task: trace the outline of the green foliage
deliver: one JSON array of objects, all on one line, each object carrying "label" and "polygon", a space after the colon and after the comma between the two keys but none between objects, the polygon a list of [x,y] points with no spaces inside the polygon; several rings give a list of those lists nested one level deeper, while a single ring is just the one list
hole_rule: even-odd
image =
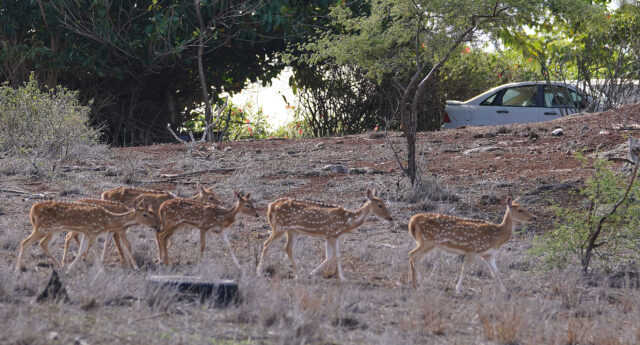
[{"label": "green foliage", "polygon": [[251,103],[247,103],[242,107],[233,107],[231,111],[231,119],[227,136],[229,140],[246,139],[264,139],[269,137],[271,125],[268,121],[268,115],[264,114],[262,107],[257,107]]},{"label": "green foliage", "polygon": [[[574,207],[563,207],[557,204],[552,206],[556,219],[555,229],[550,232],[535,238],[531,254],[538,256],[542,256],[548,267],[563,267],[577,261],[582,263],[587,253],[588,239],[595,232],[600,220],[612,210],[613,205],[621,199],[625,192],[629,177],[612,169],[607,161],[597,159],[592,163],[594,172],[577,195],[587,204]],[[599,244],[593,258],[608,268],[615,264],[631,262],[638,259],[638,245],[640,245],[640,205],[637,201],[640,197],[640,183],[635,181],[628,198],[624,201],[614,214],[608,217],[604,223],[598,239]],[[578,155],[585,170],[590,167],[585,157]]]},{"label": "green foliage", "polygon": [[32,74],[27,83],[17,88],[13,88],[5,83],[0,89],[0,150],[16,156],[28,157],[36,167],[38,159],[49,158],[64,159],[73,149],[86,145],[96,145],[99,132],[90,125],[90,107],[81,105],[78,99],[78,92],[70,91],[62,87],[51,89],[41,90]]},{"label": "green foliage", "polygon": [[307,120],[306,121],[307,116],[303,115],[303,108],[289,105],[288,104],[287,109],[293,113],[293,120],[286,123],[282,125],[277,128],[270,134],[270,138],[298,138],[313,137],[314,135],[314,131],[313,129],[309,124]]},{"label": "green foliage", "polygon": [[206,45],[203,58],[204,73],[212,95],[238,92],[249,82],[261,80],[266,83],[285,67],[277,54],[285,48],[289,37],[302,37],[309,27],[305,24],[316,23],[319,15],[333,0],[272,0],[268,1],[236,0],[199,2],[206,30],[200,32],[194,1],[155,0],[131,1],[124,0],[98,1],[59,0],[55,1],[5,1],[0,6],[0,68],[0,80],[9,80],[14,87],[25,81],[30,70],[35,70],[38,80],[51,87],[58,84],[81,92],[82,100],[96,99],[93,109],[94,122],[105,123],[105,136],[113,143],[148,143],[170,138],[165,124],[170,123],[175,128],[192,119],[192,110],[201,107],[203,99],[197,68],[198,39],[202,37]]},{"label": "green foliage", "polygon": [[519,53],[511,51],[488,51],[482,48],[474,48],[465,46],[447,62],[440,73],[441,77],[440,83],[447,95],[447,99],[454,100],[466,100],[491,88],[505,83],[523,81],[540,80],[539,65],[532,58],[523,58]]},{"label": "green foliage", "polygon": [[387,101],[388,93],[394,92],[390,88],[379,85],[367,76],[362,69],[345,66],[339,66],[327,60],[322,63],[313,65],[303,64],[296,65],[294,78],[290,81],[298,98],[298,110],[303,109],[303,111],[297,113],[297,118],[303,119],[315,137],[361,133],[370,130],[377,125],[382,125],[382,119],[388,116],[393,111]]},{"label": "green foliage", "polygon": [[[236,105],[229,101],[226,107],[222,112],[219,121],[213,128],[214,132],[225,131],[224,140],[253,139],[264,139],[269,137],[271,128],[268,115],[264,114],[262,107],[257,107],[251,103],[248,103],[243,106]],[[191,120],[186,122],[180,129],[183,133],[191,131],[201,136],[205,126],[205,113],[194,111]]]}]

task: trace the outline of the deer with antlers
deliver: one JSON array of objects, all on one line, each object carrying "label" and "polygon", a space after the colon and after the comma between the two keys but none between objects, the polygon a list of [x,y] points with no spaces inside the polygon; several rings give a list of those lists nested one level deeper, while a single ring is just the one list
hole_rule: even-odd
[{"label": "deer with antlers", "polygon": [[515,200],[514,202],[509,196],[506,201],[506,210],[502,221],[499,225],[482,220],[463,218],[449,215],[430,213],[417,214],[411,217],[408,227],[409,231],[417,246],[409,252],[410,273],[413,287],[417,289],[420,278],[415,265],[422,257],[434,249],[439,249],[449,253],[466,256],[465,258],[456,288],[456,293],[460,293],[465,271],[469,269],[476,256],[480,256],[489,268],[494,278],[498,280],[500,288],[505,291],[496,262],[496,257],[501,246],[509,240],[517,223],[528,223],[537,219]]},{"label": "deer with antlers", "polygon": [[[22,241],[16,266],[16,271],[20,270],[24,249],[39,240],[42,248],[55,264],[61,267],[64,263],[58,262],[48,250],[48,245],[55,234],[65,231],[77,232],[84,235],[82,240],[79,254],[69,267],[70,270],[94,242],[98,236],[108,235],[116,232],[125,244],[125,248],[129,248],[125,233],[126,228],[135,223],[146,224],[152,224],[153,216],[143,210],[136,210],[132,209],[123,213],[113,213],[100,206],[79,203],[48,201],[34,204],[30,211],[30,220],[33,226],[33,231],[26,239]],[[130,252],[128,254],[132,265],[138,268]]]},{"label": "deer with antlers", "polygon": [[297,276],[297,268],[293,256],[293,246],[297,235],[304,235],[325,238],[326,259],[310,273],[315,274],[332,262],[337,265],[339,279],[344,282],[338,245],[339,238],[361,226],[372,214],[392,222],[391,215],[385,202],[374,193],[367,189],[366,194],[367,200],[363,206],[356,210],[350,210],[337,206],[305,201],[301,201],[290,198],[281,198],[269,203],[267,217],[273,231],[268,239],[264,242],[260,260],[257,269],[257,274],[262,275],[262,267],[268,249],[275,240],[286,234],[287,238],[285,249],[295,275]]},{"label": "deer with antlers", "polygon": [[243,214],[258,217],[259,213],[249,198],[250,192],[243,196],[235,191],[236,202],[234,207],[229,209],[218,206],[213,204],[183,199],[171,199],[164,202],[160,205],[158,215],[161,222],[161,226],[157,236],[159,252],[159,256],[163,261],[165,265],[169,265],[167,244],[170,238],[176,231],[189,225],[200,229],[200,245],[198,257],[199,262],[202,258],[205,245],[205,236],[208,231],[218,234],[230,251],[232,259],[237,266],[240,266],[229,241],[225,230],[234,223],[235,219],[238,214]]}]

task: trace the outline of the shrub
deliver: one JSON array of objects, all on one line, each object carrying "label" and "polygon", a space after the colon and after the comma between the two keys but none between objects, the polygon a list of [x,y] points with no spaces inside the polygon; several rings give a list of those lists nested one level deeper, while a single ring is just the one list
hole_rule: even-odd
[{"label": "shrub", "polygon": [[0,150],[12,156],[27,157],[33,166],[38,170],[40,160],[49,158],[65,159],[73,150],[86,145],[96,145],[99,131],[91,126],[89,118],[90,107],[81,105],[78,100],[78,92],[70,91],[62,87],[58,87],[41,91],[32,73],[27,83],[16,89],[5,84],[0,87]]},{"label": "shrub", "polygon": [[[629,263],[638,258],[637,249],[640,244],[640,206],[637,201],[640,196],[640,184],[636,180],[630,187],[628,195],[626,194],[629,181],[627,176],[610,168],[610,164],[606,161],[598,159],[593,164],[594,173],[586,182],[584,187],[579,191],[579,196],[586,202],[586,206],[565,207],[555,204],[552,208],[557,218],[555,229],[540,237],[535,238],[531,253],[543,256],[548,266],[561,268],[575,259],[579,259],[583,270],[587,271],[592,259],[597,259],[607,265],[617,263]],[[581,155],[577,155],[583,164],[583,168],[588,168],[587,160]]]},{"label": "shrub", "polygon": [[[240,139],[264,139],[268,137],[271,126],[268,121],[269,116],[264,114],[262,107],[253,105],[250,101],[243,106],[236,105],[229,101],[225,109],[222,111],[220,120],[213,128],[213,132],[224,132],[223,140],[234,141]],[[192,120],[188,121],[180,128],[181,132],[185,132],[192,131],[200,137],[205,126],[205,115],[202,113],[197,113]]]},{"label": "shrub", "polygon": [[271,133],[271,137],[288,138],[296,138],[313,137],[314,135],[313,128],[309,124],[305,117],[302,113],[302,109],[300,106],[296,107],[291,105],[287,105],[286,107],[290,114],[292,114],[292,120],[280,126],[274,131]]}]

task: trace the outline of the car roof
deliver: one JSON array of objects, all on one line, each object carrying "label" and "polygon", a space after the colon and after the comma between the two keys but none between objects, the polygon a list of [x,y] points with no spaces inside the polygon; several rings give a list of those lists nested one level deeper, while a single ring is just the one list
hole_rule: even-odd
[{"label": "car roof", "polygon": [[[509,87],[529,86],[534,85],[545,85],[548,83],[545,81],[526,81],[522,82],[515,82],[503,84],[497,86],[486,91],[463,102],[464,103],[471,102],[480,98],[484,98],[488,96],[501,89]],[[558,81],[551,81],[550,83],[553,85],[565,86],[566,85],[572,86],[572,84]]]}]

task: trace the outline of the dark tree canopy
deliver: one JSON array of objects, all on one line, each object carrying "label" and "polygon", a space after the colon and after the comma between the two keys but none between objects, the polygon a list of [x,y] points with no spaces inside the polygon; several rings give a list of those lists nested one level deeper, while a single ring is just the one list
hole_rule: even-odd
[{"label": "dark tree canopy", "polygon": [[[300,39],[332,0],[215,0],[211,1],[143,0],[121,0],[88,2],[72,0],[0,0],[0,78],[14,86],[24,82],[33,70],[40,82],[49,86],[60,85],[79,90],[84,100],[94,99],[94,122],[105,126],[106,140],[121,145],[146,143],[165,140],[169,134],[165,128],[167,122],[176,127],[191,119],[192,110],[201,106],[203,101],[197,69],[198,39],[203,36],[205,76],[215,101],[221,92],[238,92],[249,82],[260,80],[266,82],[279,73],[284,66],[278,55],[291,40]],[[195,5],[199,4],[207,30],[200,32]]]}]

